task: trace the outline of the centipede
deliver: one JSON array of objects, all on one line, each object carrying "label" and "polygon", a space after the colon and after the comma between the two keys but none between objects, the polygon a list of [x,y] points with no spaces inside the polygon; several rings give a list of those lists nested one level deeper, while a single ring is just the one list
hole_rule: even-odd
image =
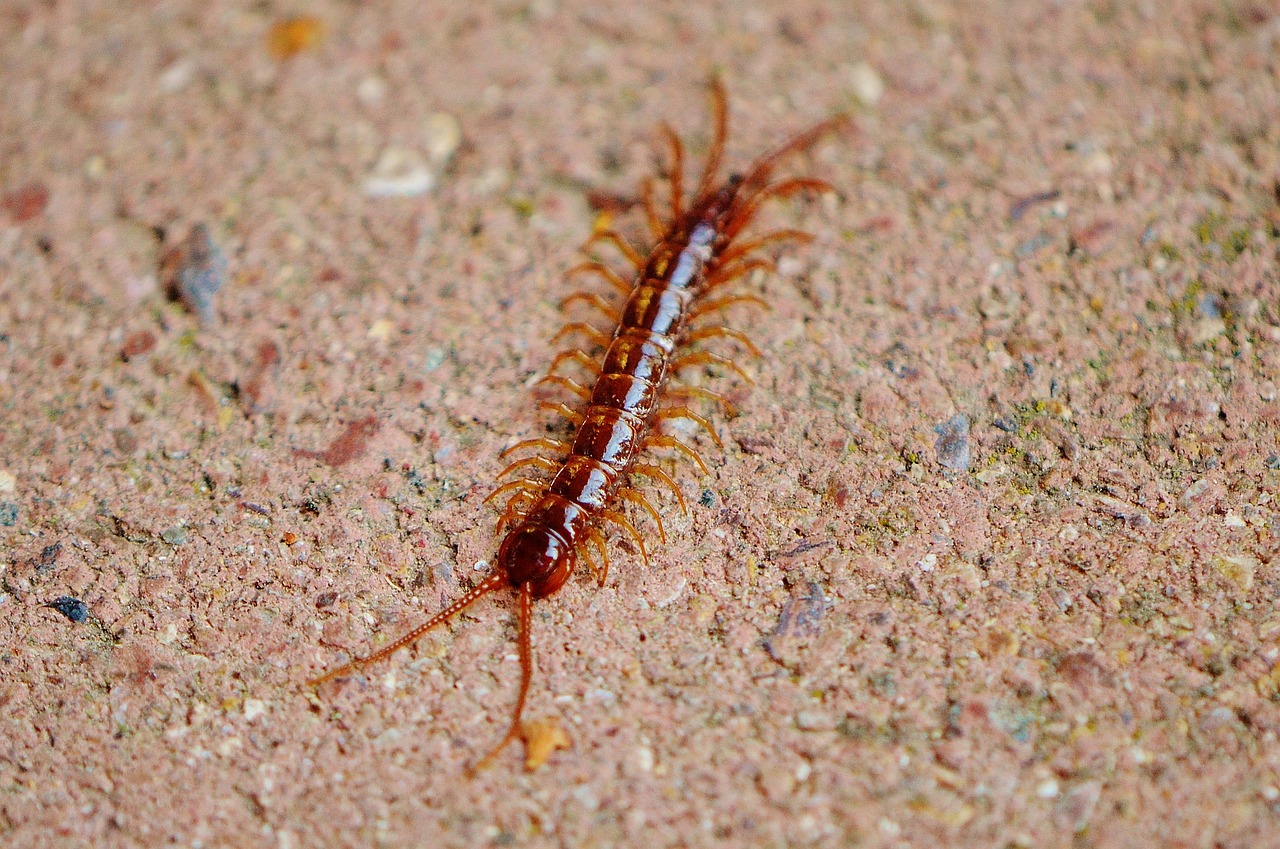
[{"label": "centipede", "polygon": [[[668,208],[664,216],[657,198],[658,177],[643,180],[636,206],[642,208],[652,246],[644,252],[612,226],[597,226],[581,248],[588,258],[565,273],[568,279],[591,275],[618,291],[614,302],[592,290],[575,291],[561,302],[564,310],[580,301],[612,322],[611,333],[590,322],[569,320],[552,340],[581,340],[553,357],[542,381],[569,393],[578,405],[544,399],[541,403],[572,424],[572,440],[541,436],[517,442],[499,456],[510,461],[486,501],[508,498],[496,525],[497,553],[489,573],[461,597],[407,633],[371,654],[356,658],[309,681],[312,687],[357,673],[405,648],[489,595],[508,588],[515,591],[520,684],[507,732],[470,771],[490,763],[506,746],[522,736],[523,718],[534,672],[531,625],[533,602],[558,592],[583,563],[602,587],[610,568],[606,527],[618,528],[630,538],[646,565],[649,559],[645,538],[624,509],[628,503],[652,520],[662,543],[667,539],[661,514],[637,484],[643,477],[667,488],[685,515],[689,508],[677,481],[649,452],[657,448],[685,458],[706,476],[711,473],[699,452],[685,440],[664,430],[664,423],[684,418],[724,449],[711,421],[689,405],[710,402],[732,415],[733,406],[725,395],[678,379],[685,369],[714,367],[751,379],[733,358],[705,347],[711,340],[726,340],[757,358],[763,354],[746,334],[723,323],[725,310],[736,305],[770,307],[761,295],[730,290],[733,284],[755,271],[775,272],[777,263],[761,252],[770,245],[811,243],[811,233],[786,227],[751,236],[747,231],[766,202],[797,195],[834,192],[829,181],[806,176],[774,177],[780,164],[848,125],[848,116],[836,114],[795,135],[749,164],[745,171],[719,179],[728,140],[729,112],[726,89],[718,77],[708,84],[711,113],[711,138],[698,181],[685,197],[685,145],[670,123],[659,124],[667,160]],[[631,267],[624,273],[592,257],[594,247],[603,242]],[[577,379],[564,371],[570,364],[586,377]]]}]

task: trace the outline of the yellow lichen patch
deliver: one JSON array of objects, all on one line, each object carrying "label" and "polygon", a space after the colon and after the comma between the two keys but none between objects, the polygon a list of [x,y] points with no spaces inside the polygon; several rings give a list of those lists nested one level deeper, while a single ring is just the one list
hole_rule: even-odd
[{"label": "yellow lichen patch", "polygon": [[281,60],[289,59],[301,52],[316,48],[326,35],[327,27],[322,19],[312,16],[299,16],[277,22],[269,30],[267,36],[267,47],[272,56]]},{"label": "yellow lichen patch", "polygon": [[528,721],[523,724],[522,733],[526,746],[526,769],[531,772],[541,767],[555,750],[570,747],[571,741],[558,720],[554,719]]},{"label": "yellow lichen patch", "polygon": [[1278,663],[1266,674],[1257,679],[1255,685],[1259,695],[1264,698],[1271,699],[1275,699],[1280,693],[1280,663]]},{"label": "yellow lichen patch", "polygon": [[384,319],[379,319],[373,323],[367,333],[367,338],[372,340],[381,341],[386,341],[391,335],[395,326],[390,320]]},{"label": "yellow lichen patch", "polygon": [[1243,592],[1247,592],[1251,589],[1258,564],[1258,559],[1248,556],[1220,555],[1214,558],[1213,564],[1219,573]]}]

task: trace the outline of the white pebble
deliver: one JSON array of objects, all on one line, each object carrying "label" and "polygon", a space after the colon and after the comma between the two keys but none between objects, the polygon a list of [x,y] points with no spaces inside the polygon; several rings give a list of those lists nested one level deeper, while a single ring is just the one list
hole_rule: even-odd
[{"label": "white pebble", "polygon": [[423,129],[428,156],[433,163],[441,165],[447,162],[457,150],[462,140],[462,128],[457,118],[450,114],[442,112],[436,112],[428,116]]},{"label": "white pebble", "polygon": [[418,152],[403,147],[389,146],[384,151],[363,184],[364,193],[370,197],[415,197],[430,191],[435,185],[435,176]]},{"label": "white pebble", "polygon": [[850,69],[850,81],[855,95],[862,104],[868,107],[874,107],[881,99],[885,91],[885,85],[882,78],[875,69],[865,62],[861,62]]}]

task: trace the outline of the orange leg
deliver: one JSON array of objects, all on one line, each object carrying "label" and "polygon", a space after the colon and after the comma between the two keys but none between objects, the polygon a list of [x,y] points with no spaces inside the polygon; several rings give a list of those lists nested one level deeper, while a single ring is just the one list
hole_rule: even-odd
[{"label": "orange leg", "polygon": [[506,483],[498,487],[484,499],[484,503],[488,503],[509,491],[516,490],[533,494],[541,494],[546,488],[548,482],[530,478],[520,478]]},{"label": "orange leg", "polygon": [[725,251],[719,258],[720,263],[724,264],[740,258],[753,251],[772,243],[782,241],[797,241],[804,245],[812,242],[814,237],[809,232],[793,229],[780,229],[762,235],[746,242],[734,246]]},{"label": "orange leg", "polygon": [[718,448],[723,451],[724,447],[722,441],[716,433],[709,420],[685,407],[671,407],[659,410],[655,418],[659,420],[681,418],[689,419],[704,429]]},{"label": "orange leg", "polygon": [[681,383],[669,382],[666,389],[669,398],[680,400],[688,400],[694,398],[711,401],[720,405],[724,413],[729,416],[734,416],[738,413],[736,407],[724,396],[701,387]]},{"label": "orange leg", "polygon": [[[592,528],[588,534],[588,539],[592,542],[601,558],[602,565],[598,566],[589,556],[587,559],[593,574],[597,578],[598,586],[603,587],[606,580],[610,565],[606,540],[603,533],[597,528]],[[585,555],[585,548],[582,553]]]},{"label": "orange leg", "polygon": [[625,295],[630,293],[632,286],[616,272],[602,263],[588,260],[574,266],[565,273],[565,278],[568,279],[585,274],[595,274],[601,277],[618,289]]},{"label": "orange leg", "polygon": [[565,387],[585,400],[590,400],[592,393],[590,389],[575,381],[562,375],[554,374],[549,374],[538,380],[536,385],[549,384],[556,384]]},{"label": "orange leg", "polygon": [[559,452],[568,451],[569,443],[547,437],[539,437],[520,441],[501,452],[498,456],[502,459],[516,452],[526,448],[541,448]]},{"label": "orange leg", "polygon": [[688,509],[682,493],[676,483],[667,472],[657,465],[645,463],[637,463],[632,466],[631,473],[637,475],[655,479],[666,485],[675,496],[683,513],[687,515]]},{"label": "orange leg", "polygon": [[720,266],[709,276],[706,285],[707,291],[726,284],[756,269],[762,269],[770,273],[776,272],[776,265],[772,260],[756,257]]},{"label": "orange leg", "polygon": [[836,115],[791,138],[776,149],[757,160],[750,168],[742,182],[743,190],[748,191],[767,183],[777,162],[792,154],[810,148],[825,135],[847,127],[851,123],[848,115]]},{"label": "orange leg", "polygon": [[681,451],[695,463],[706,476],[710,474],[708,467],[698,454],[688,445],[676,438],[665,434],[651,433],[647,439],[646,444],[658,447],[675,449]]},{"label": "orange leg", "polygon": [[560,402],[540,401],[537,405],[543,409],[547,409],[563,415],[576,427],[581,425],[584,418],[583,414],[572,409],[565,404]]},{"label": "orange leg", "polygon": [[531,682],[533,667],[531,639],[531,621],[532,597],[531,584],[520,585],[518,611],[518,651],[521,667],[521,681],[517,699],[509,729],[500,742],[484,757],[467,771],[473,775],[486,766],[511,742],[523,733],[522,716]]},{"label": "orange leg", "polygon": [[638,505],[648,512],[655,522],[659,532],[661,542],[665,544],[666,540],[664,527],[659,514],[649,501],[637,490],[630,488],[624,488],[619,490],[619,494],[622,498]]},{"label": "orange leg", "polygon": [[718,311],[739,303],[749,303],[767,310],[772,309],[771,305],[760,296],[749,294],[736,294],[707,301],[693,308],[689,314],[690,321],[712,312]]},{"label": "orange leg", "polygon": [[599,310],[602,314],[612,322],[616,324],[619,318],[619,311],[598,294],[586,292],[577,292],[568,296],[561,301],[561,309],[565,309],[571,304],[578,301],[584,302]]},{"label": "orange leg", "polygon": [[522,491],[510,499],[502,515],[498,520],[495,527],[495,537],[501,537],[507,526],[512,522],[523,518],[529,509],[536,500],[536,496],[527,491]]},{"label": "orange leg", "polygon": [[717,365],[732,370],[749,383],[755,382],[744,370],[731,360],[721,355],[706,351],[696,351],[676,359],[671,363],[671,371],[677,371],[689,367],[701,365]]},{"label": "orange leg", "polygon": [[728,132],[728,115],[727,96],[722,81],[717,77],[712,80],[710,89],[713,123],[713,138],[695,196],[701,197],[706,195],[718,173],[723,155]]},{"label": "orange leg", "polygon": [[604,331],[582,322],[572,322],[564,325],[552,338],[551,342],[553,346],[563,338],[573,333],[581,333],[586,336],[595,344],[607,348],[610,342],[610,338]]},{"label": "orange leg", "polygon": [[644,263],[644,257],[619,233],[611,229],[595,231],[581,246],[581,251],[586,252],[595,242],[603,241],[614,245],[632,265],[639,269]]},{"label": "orange leg", "polygon": [[833,192],[834,188],[828,181],[818,179],[801,177],[788,179],[766,186],[747,199],[724,229],[726,237],[731,239],[749,224],[763,202],[771,198],[781,198],[805,192],[818,193]]},{"label": "orange leg", "polygon": [[561,465],[548,458],[537,456],[533,456],[520,459],[510,464],[499,473],[498,477],[502,477],[517,469],[527,467],[534,467],[553,472],[557,471]]},{"label": "orange leg", "polygon": [[600,364],[586,352],[581,349],[573,349],[568,351],[562,351],[555,356],[548,367],[548,373],[555,371],[559,364],[567,360],[575,361],[594,374],[598,375],[601,370]]},{"label": "orange leg", "polygon": [[687,341],[694,342],[709,338],[722,337],[730,338],[740,343],[755,357],[761,357],[762,353],[756,345],[743,333],[734,329],[719,325],[696,329],[688,335]]},{"label": "orange leg", "polygon": [[639,549],[646,566],[650,565],[646,548],[640,535],[632,523],[628,520],[626,516],[620,512],[613,510],[603,510],[600,514],[603,519],[617,524],[626,530],[632,537]]},{"label": "orange leg", "polygon": [[676,221],[682,217],[683,190],[684,157],[683,146],[678,136],[670,124],[663,122],[660,128],[668,143],[672,159],[670,180],[671,198],[671,220]]},{"label": "orange leg", "polygon": [[653,179],[645,179],[641,184],[642,200],[649,228],[654,239],[661,239],[665,234],[665,228],[657,211],[654,196]]}]

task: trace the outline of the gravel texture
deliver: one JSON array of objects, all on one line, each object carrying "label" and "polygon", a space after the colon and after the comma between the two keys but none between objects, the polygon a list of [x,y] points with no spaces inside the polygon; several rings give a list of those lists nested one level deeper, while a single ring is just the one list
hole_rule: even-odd
[{"label": "gravel texture", "polygon": [[[599,4],[591,1],[307,3],[305,17],[274,3],[82,1],[0,9],[0,465],[0,841],[6,845],[189,846],[1263,847],[1280,845],[1280,536],[1280,16],[1271,2],[816,2]],[[690,430],[712,473],[678,463],[689,515],[657,490],[667,543],[641,513],[653,564],[615,534],[607,586],[582,578],[535,607],[536,670],[527,751],[513,748],[473,779],[465,771],[504,733],[518,680],[510,595],[494,597],[363,677],[308,690],[307,679],[407,629],[473,585],[494,553],[492,490],[505,446],[546,431],[531,385],[549,364],[577,246],[604,215],[636,235],[642,222],[616,209],[659,164],[657,122],[671,120],[697,159],[708,143],[705,81],[717,71],[730,89],[734,164],[839,110],[853,116],[853,131],[797,159],[787,172],[830,179],[838,195],[773,204],[761,224],[810,230],[814,244],[770,248],[779,270],[742,283],[773,309],[730,313],[765,354],[738,359],[754,386],[712,367],[700,380],[730,397],[737,414],[709,410],[726,450]]]}]

